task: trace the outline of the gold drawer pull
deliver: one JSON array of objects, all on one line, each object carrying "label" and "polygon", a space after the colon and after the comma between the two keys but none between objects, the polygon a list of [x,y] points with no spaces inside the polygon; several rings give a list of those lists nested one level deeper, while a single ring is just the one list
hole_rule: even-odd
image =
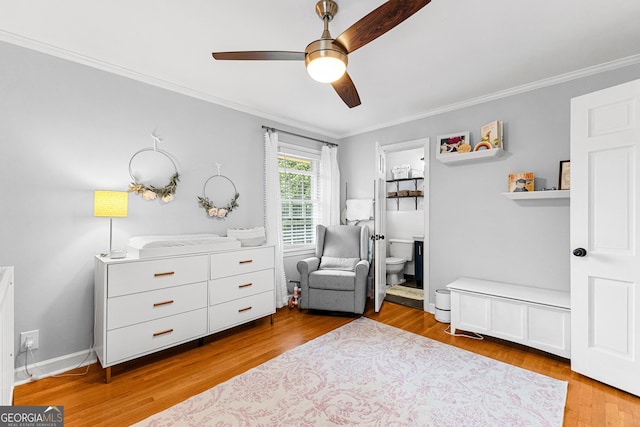
[{"label": "gold drawer pull", "polygon": [[240,288],[244,288],[249,287],[253,285],[253,283],[246,283],[248,284],[244,284],[237,286]]},{"label": "gold drawer pull", "polygon": [[175,274],[175,272],[171,271],[172,272],[155,273],[154,276],[155,277],[167,276]]},{"label": "gold drawer pull", "polygon": [[243,264],[252,263],[253,261],[254,260],[251,259],[247,260],[239,261],[239,264]]},{"label": "gold drawer pull", "polygon": [[171,329],[167,329],[167,330],[159,332],[154,333],[153,336],[154,337],[156,337],[170,333],[171,333],[175,330]]},{"label": "gold drawer pull", "polygon": [[153,307],[157,307],[165,305],[173,304],[174,302],[174,300],[167,300],[169,301],[165,301],[156,303],[153,304]]},{"label": "gold drawer pull", "polygon": [[251,310],[252,308],[250,305],[249,307],[243,308],[238,310],[239,313]]}]

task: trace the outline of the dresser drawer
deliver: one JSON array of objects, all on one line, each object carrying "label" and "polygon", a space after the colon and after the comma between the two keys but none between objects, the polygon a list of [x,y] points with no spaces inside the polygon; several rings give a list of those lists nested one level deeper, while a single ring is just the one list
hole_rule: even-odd
[{"label": "dresser drawer", "polygon": [[107,332],[107,359],[106,364],[110,365],[134,358],[150,352],[191,340],[203,336],[207,333],[207,309],[201,309],[113,330]]},{"label": "dresser drawer", "polygon": [[202,282],[193,284],[179,286],[141,293],[121,296],[108,299],[107,316],[107,329],[110,330],[139,323],[206,307],[207,291],[207,282]]},{"label": "dresser drawer", "polygon": [[209,334],[262,317],[275,313],[275,303],[273,290],[263,293],[209,307]]},{"label": "dresser drawer", "polygon": [[273,247],[259,247],[261,248],[215,253],[211,254],[211,273],[210,278],[214,279],[272,268],[274,264],[274,252]]},{"label": "dresser drawer", "polygon": [[117,296],[166,288],[178,285],[207,281],[207,255],[171,258],[125,263],[112,264],[108,266],[108,291],[107,295],[109,298]]},{"label": "dresser drawer", "polygon": [[274,269],[269,269],[256,272],[216,279],[209,282],[209,304],[214,305],[275,289],[274,288]]}]

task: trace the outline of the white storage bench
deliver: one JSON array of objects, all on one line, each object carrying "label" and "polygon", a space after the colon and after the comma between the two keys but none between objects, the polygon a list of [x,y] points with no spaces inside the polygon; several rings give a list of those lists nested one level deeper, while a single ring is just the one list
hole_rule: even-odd
[{"label": "white storage bench", "polygon": [[542,350],[566,358],[570,358],[570,293],[566,292],[462,277],[447,285],[451,293],[451,332],[455,333],[457,329],[474,332],[507,340]]}]

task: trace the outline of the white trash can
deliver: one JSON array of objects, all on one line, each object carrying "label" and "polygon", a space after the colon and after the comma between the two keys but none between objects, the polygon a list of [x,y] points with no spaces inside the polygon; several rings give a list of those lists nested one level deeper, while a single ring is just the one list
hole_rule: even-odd
[{"label": "white trash can", "polygon": [[435,292],[435,319],[440,322],[445,323],[451,323],[451,309],[450,290],[446,289],[437,289]]}]

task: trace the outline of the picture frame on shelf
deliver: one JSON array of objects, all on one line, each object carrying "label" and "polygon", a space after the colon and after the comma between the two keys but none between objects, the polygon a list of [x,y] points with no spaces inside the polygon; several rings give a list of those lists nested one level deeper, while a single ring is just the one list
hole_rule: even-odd
[{"label": "picture frame on shelf", "polygon": [[560,161],[559,168],[559,179],[558,190],[570,190],[570,186],[571,182],[570,177],[570,160],[564,160]]},{"label": "picture frame on shelf", "polygon": [[472,151],[470,140],[470,131],[464,131],[443,135],[437,136],[436,153],[437,157],[445,155],[452,155],[468,153]]},{"label": "picture frame on shelf", "polygon": [[534,192],[534,172],[527,172],[525,173],[519,173],[509,174],[508,185],[508,192]]}]

